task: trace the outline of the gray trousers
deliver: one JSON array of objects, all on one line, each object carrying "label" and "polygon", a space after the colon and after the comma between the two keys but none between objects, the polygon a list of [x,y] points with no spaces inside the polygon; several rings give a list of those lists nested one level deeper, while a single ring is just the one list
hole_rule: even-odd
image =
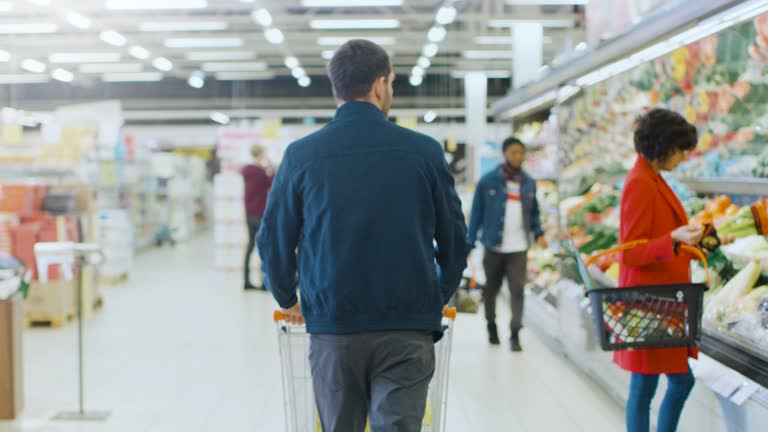
[{"label": "gray trousers", "polygon": [[484,306],[486,319],[489,324],[495,323],[496,317],[496,300],[502,285],[503,278],[506,276],[510,292],[512,315],[510,330],[515,331],[521,329],[524,309],[524,288],[527,278],[527,252],[508,253],[508,254],[485,250],[483,264],[487,280],[483,293]]},{"label": "gray trousers", "polygon": [[434,340],[431,333],[415,331],[393,331],[342,335],[322,334],[312,334],[310,338],[310,362],[316,403],[324,432],[363,432],[368,418],[372,432],[420,432],[426,407],[428,387],[435,370]]}]

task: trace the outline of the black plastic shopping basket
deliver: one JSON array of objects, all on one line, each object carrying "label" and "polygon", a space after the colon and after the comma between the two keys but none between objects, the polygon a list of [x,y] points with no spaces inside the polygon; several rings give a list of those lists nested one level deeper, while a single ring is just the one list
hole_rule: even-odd
[{"label": "black plastic shopping basket", "polygon": [[[595,254],[587,262],[586,266],[579,260],[579,272],[584,280],[591,306],[594,325],[602,349],[606,351],[621,350],[682,347],[695,347],[700,343],[704,293],[707,289],[707,284],[681,284],[600,289],[594,289],[587,269],[598,257],[631,249],[648,241],[640,240],[621,245]],[[682,244],[679,249],[689,252],[704,263],[705,270],[707,267],[706,258],[700,249]]]}]

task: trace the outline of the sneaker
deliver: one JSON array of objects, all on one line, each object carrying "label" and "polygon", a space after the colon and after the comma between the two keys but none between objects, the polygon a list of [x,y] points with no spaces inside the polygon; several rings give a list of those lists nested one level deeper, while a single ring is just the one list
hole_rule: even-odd
[{"label": "sneaker", "polygon": [[500,340],[498,335],[497,326],[494,324],[487,324],[489,343],[492,345],[500,345]]},{"label": "sneaker", "polygon": [[512,352],[522,352],[522,347],[520,343],[519,335],[519,331],[514,331],[511,336],[510,339],[510,348]]}]

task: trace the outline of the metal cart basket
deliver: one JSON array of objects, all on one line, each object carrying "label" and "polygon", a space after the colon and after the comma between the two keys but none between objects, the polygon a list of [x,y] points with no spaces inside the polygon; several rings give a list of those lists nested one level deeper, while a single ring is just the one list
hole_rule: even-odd
[{"label": "metal cart basket", "polygon": [[[276,310],[273,318],[276,325],[281,362],[285,409],[286,432],[322,432],[313,392],[309,358],[309,336],[304,325],[292,325],[285,322],[285,316]],[[443,432],[445,427],[449,365],[452,345],[452,328],[456,315],[456,308],[447,308],[443,314],[444,337],[435,345],[436,369],[429,387],[428,400],[421,432]]]}]

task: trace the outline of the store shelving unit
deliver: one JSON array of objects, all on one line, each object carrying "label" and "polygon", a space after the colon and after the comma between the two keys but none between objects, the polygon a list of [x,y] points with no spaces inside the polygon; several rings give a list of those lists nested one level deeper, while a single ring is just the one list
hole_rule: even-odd
[{"label": "store shelving unit", "polygon": [[695,192],[701,194],[726,194],[749,195],[768,195],[768,178],[710,178],[690,179],[684,178],[680,180]]}]

